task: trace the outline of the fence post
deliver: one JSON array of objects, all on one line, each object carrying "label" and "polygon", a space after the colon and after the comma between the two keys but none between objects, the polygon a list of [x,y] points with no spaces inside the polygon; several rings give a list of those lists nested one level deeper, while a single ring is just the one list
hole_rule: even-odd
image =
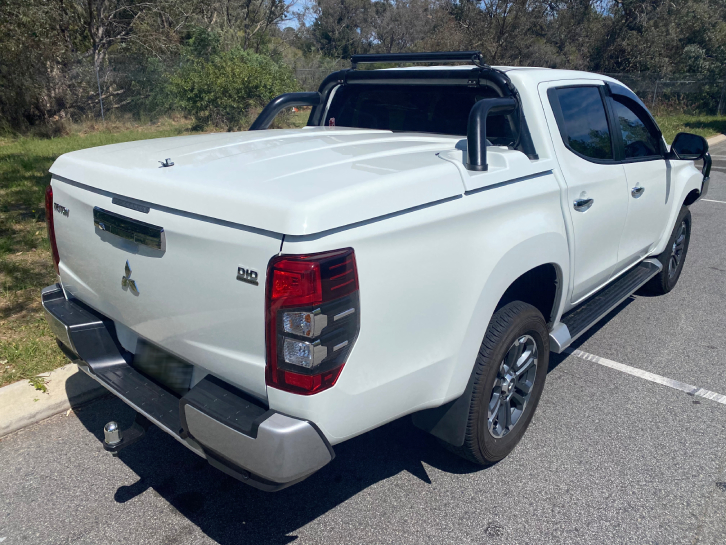
[{"label": "fence post", "polygon": [[726,77],[723,82],[722,90],[719,102],[717,111],[717,115],[719,116],[723,115],[724,111],[724,101],[726,94]]},{"label": "fence post", "polygon": [[656,104],[657,95],[657,91],[659,80],[657,79],[656,78],[652,102],[651,109],[655,109],[654,108]]},{"label": "fence post", "polygon": [[96,56],[96,52],[94,49],[94,64],[96,77],[97,81],[99,97],[101,113],[102,118],[102,122],[105,123],[104,111],[103,106],[102,95],[99,76],[98,72],[98,68]]}]

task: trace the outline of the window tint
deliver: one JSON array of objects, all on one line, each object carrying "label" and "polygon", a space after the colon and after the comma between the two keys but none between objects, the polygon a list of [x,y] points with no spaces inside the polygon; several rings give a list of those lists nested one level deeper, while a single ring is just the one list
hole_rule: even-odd
[{"label": "window tint", "polygon": [[[404,85],[375,85],[357,84],[342,86],[336,91],[325,120],[325,125],[398,131],[435,133],[464,136],[467,132],[469,114],[476,101],[499,96],[493,90],[485,88],[473,88],[450,86]],[[487,138],[496,145],[508,145],[517,139],[506,115],[491,115],[487,120]]]},{"label": "window tint", "polygon": [[641,111],[639,115],[626,105],[617,101],[613,101],[615,111],[622,136],[625,154],[625,158],[631,158],[653,156],[660,156],[659,150],[658,135],[650,131],[647,125],[644,121],[645,113]]},{"label": "window tint", "polygon": [[605,109],[598,87],[574,87],[557,89],[557,93],[564,121],[564,127],[568,145],[575,151],[587,157],[598,159],[612,159],[613,155],[610,136]]}]

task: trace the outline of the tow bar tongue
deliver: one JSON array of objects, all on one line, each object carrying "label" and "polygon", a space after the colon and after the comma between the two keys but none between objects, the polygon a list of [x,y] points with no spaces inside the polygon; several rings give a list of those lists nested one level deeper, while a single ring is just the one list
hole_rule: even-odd
[{"label": "tow bar tongue", "polygon": [[122,431],[114,420],[109,422],[104,426],[104,450],[111,452],[112,456],[117,456],[118,452],[122,449],[129,446],[142,439],[150,425],[150,421],[140,413],[136,413],[135,421],[131,427],[126,430]]}]

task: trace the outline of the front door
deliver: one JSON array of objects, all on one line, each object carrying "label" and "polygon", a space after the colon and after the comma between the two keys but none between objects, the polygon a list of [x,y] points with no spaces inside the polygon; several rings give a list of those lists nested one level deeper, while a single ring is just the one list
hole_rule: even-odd
[{"label": "front door", "polygon": [[542,97],[551,107],[556,126],[551,128],[555,150],[567,187],[567,202],[574,233],[574,265],[571,303],[577,302],[607,282],[613,273],[618,262],[618,250],[627,214],[628,202],[625,190],[627,185],[623,165],[615,160],[612,133],[606,112],[604,85],[594,82],[578,85],[561,83],[542,84]]},{"label": "front door", "polygon": [[615,137],[621,139],[623,154],[623,165],[627,181],[626,196],[628,203],[627,218],[620,242],[618,257],[618,269],[626,268],[647,256],[664,234],[671,200],[670,179],[670,168],[663,155],[660,133],[643,107],[634,101],[622,96],[613,95],[611,103],[614,116],[619,128],[619,134]]}]

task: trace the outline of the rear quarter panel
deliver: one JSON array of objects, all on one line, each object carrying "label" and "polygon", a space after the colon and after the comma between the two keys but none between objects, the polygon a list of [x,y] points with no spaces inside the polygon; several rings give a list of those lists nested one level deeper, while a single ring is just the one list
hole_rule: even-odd
[{"label": "rear quarter panel", "polygon": [[335,387],[313,396],[298,396],[270,388],[267,396],[272,408],[314,421],[334,444],[406,414],[445,403],[463,393],[492,312],[507,287],[522,273],[547,262],[556,264],[567,286],[567,242],[560,204],[560,188],[552,172],[476,192],[416,210],[313,236],[285,237],[282,253],[298,254],[353,246],[355,250],[360,284],[361,310],[361,333]]}]

